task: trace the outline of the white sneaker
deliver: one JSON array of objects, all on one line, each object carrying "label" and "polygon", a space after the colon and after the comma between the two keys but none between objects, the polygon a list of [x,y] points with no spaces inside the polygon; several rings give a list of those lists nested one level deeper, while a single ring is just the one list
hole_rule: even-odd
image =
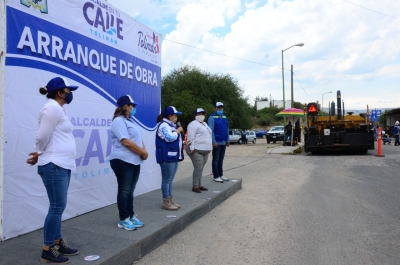
[{"label": "white sneaker", "polygon": [[220,178],[224,181],[229,181],[229,179],[225,177],[221,176]]},{"label": "white sneaker", "polygon": [[219,177],[217,178],[213,178],[214,183],[215,182],[219,182],[223,183],[224,181]]}]

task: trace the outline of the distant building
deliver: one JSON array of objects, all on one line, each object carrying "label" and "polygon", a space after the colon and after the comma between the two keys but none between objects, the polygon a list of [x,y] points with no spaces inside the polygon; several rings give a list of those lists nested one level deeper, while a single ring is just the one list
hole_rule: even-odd
[{"label": "distant building", "polygon": [[392,126],[394,125],[396,121],[400,121],[400,108],[396,108],[389,111],[385,114],[386,116],[386,126]]},{"label": "distant building", "polygon": [[[268,108],[272,106],[278,108],[283,108],[283,100],[272,100],[271,102],[269,101],[258,101],[257,104],[257,110],[260,110],[264,108]],[[286,100],[285,103],[285,108],[291,108],[291,100]]]}]

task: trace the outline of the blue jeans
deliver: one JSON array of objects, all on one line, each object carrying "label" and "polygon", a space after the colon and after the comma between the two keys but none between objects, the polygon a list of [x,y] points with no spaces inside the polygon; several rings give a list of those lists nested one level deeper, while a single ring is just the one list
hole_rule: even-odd
[{"label": "blue jeans", "polygon": [[140,174],[140,165],[136,165],[128,163],[119,159],[111,159],[110,162],[111,167],[115,174],[117,179],[118,187],[117,200],[117,204],[119,212],[119,217],[121,221],[122,221],[129,217],[130,218],[134,216],[133,204],[134,196],[133,194]]},{"label": "blue jeans", "polygon": [[226,145],[218,145],[218,148],[213,148],[212,153],[212,169],[213,177],[216,178],[223,176],[223,162],[225,154],[226,149]]},{"label": "blue jeans", "polygon": [[56,239],[62,238],[61,229],[61,221],[62,215],[67,203],[67,197],[69,185],[70,181],[71,171],[58,166],[50,162],[51,163],[42,166],[38,166],[38,173],[41,177],[47,192],[48,198],[50,203],[48,213],[45,220],[44,225],[44,245],[49,246],[53,244]]},{"label": "blue jeans", "polygon": [[172,194],[172,183],[178,168],[178,162],[164,162],[160,163],[162,178],[161,189],[163,197],[164,198],[168,198],[173,195]]}]

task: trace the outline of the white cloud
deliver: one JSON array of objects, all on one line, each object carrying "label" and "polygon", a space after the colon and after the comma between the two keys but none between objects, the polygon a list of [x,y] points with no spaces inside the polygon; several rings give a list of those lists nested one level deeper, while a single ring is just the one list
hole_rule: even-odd
[{"label": "white cloud", "polygon": [[[246,94],[253,98],[258,95],[269,96],[277,100],[282,99],[281,51],[297,43],[303,42],[305,46],[292,48],[284,52],[284,61],[285,69],[290,69],[290,64],[294,64],[294,71],[305,90],[295,81],[295,101],[307,102],[320,99],[323,92],[340,90],[349,108],[365,105],[380,107],[398,107],[399,102],[388,101],[380,97],[400,98],[399,76],[400,64],[400,20],[379,14],[340,0],[302,0],[284,1],[280,0],[258,1],[221,0],[181,1],[174,0],[159,2],[142,0],[143,6],[127,4],[132,2],[119,0],[116,7],[127,7],[132,15],[139,14],[150,21],[157,16],[162,21],[161,25],[175,23],[174,28],[165,34],[165,38],[208,50],[272,66],[272,68],[202,51],[167,41],[163,41],[163,74],[186,63],[192,64],[209,71],[235,74]],[[392,16],[396,16],[400,7],[400,1],[392,0],[351,0],[355,3]],[[285,71],[286,98],[290,98],[290,71]],[[386,93],[375,93],[383,87]],[[163,31],[160,25],[155,31]]]}]

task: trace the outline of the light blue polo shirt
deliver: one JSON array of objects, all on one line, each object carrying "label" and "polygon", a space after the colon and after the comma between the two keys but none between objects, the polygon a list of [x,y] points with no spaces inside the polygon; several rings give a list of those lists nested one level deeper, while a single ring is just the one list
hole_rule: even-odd
[{"label": "light blue polo shirt", "polygon": [[120,143],[122,139],[129,139],[137,145],[142,148],[142,134],[140,126],[131,118],[129,120],[122,116],[121,116],[114,119],[111,125],[111,130],[112,148],[111,153],[109,159],[119,159],[126,162],[131,164],[138,165],[143,163],[143,161],[138,154],[131,151]]}]

